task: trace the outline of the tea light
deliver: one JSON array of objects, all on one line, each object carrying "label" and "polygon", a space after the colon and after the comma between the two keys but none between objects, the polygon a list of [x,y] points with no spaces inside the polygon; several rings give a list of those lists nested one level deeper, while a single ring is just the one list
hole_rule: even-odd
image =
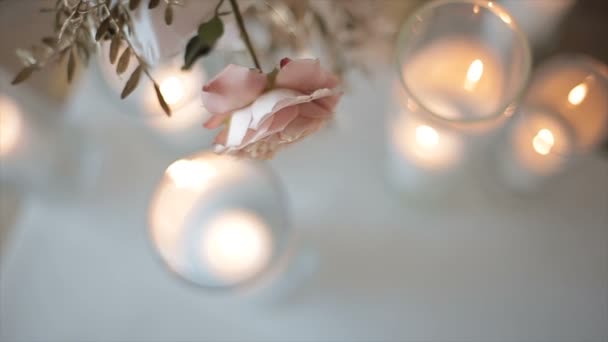
[{"label": "tea light", "polygon": [[217,288],[233,287],[263,274],[273,266],[282,254],[287,235],[282,199],[277,193],[276,184],[266,171],[257,163],[209,153],[204,153],[187,158],[179,159],[167,167],[162,180],[150,204],[150,231],[152,239],[160,255],[169,268],[181,276],[195,283],[206,287]]},{"label": "tea light", "polygon": [[529,109],[516,119],[508,133],[508,139],[502,148],[502,153],[498,153],[499,162],[502,167],[503,174],[508,184],[518,190],[532,190],[544,179],[562,171],[571,156],[572,151],[574,147],[570,130],[564,121],[554,114],[540,109]]},{"label": "tea light", "polygon": [[254,213],[240,209],[234,209],[221,213],[211,219],[201,239],[201,259],[217,277],[230,282],[239,282],[248,279],[261,272],[268,265],[272,252],[272,238],[268,228],[261,218]]},{"label": "tea light", "polygon": [[463,160],[462,139],[454,132],[418,117],[414,114],[404,111],[399,114],[391,126],[389,146],[389,171],[394,182],[407,190],[415,190],[432,185],[440,185],[454,173]]},{"label": "tea light", "polygon": [[13,151],[17,146],[23,134],[22,131],[23,127],[22,116],[19,108],[16,103],[6,96],[0,94],[0,157],[7,155]]},{"label": "tea light", "polygon": [[540,67],[535,76],[531,85],[526,99],[526,103],[534,106],[546,108],[562,118],[566,124],[572,127],[574,136],[573,147],[584,151],[592,148],[605,138],[608,130],[608,67],[588,58],[580,57],[556,57]]},{"label": "tea light", "polygon": [[499,60],[490,49],[478,41],[460,37],[451,37],[433,42],[411,57],[408,63],[403,66],[402,73],[403,80],[412,96],[416,98],[418,103],[434,114],[442,118],[456,121],[465,120],[483,119],[495,115],[501,106],[504,78]]}]

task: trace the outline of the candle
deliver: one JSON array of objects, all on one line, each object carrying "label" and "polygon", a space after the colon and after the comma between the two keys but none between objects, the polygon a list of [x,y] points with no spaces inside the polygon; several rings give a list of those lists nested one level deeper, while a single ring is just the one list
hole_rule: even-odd
[{"label": "candle", "polygon": [[22,135],[22,117],[19,109],[16,103],[9,98],[1,94],[0,95],[0,157],[6,156],[16,148]]},{"label": "candle", "polygon": [[396,185],[407,191],[428,191],[433,186],[439,187],[443,186],[446,180],[457,171],[463,160],[463,146],[461,137],[454,131],[437,124],[431,120],[421,118],[414,113],[404,110],[397,115],[390,128],[389,137],[389,167],[390,177]]},{"label": "candle", "polygon": [[547,112],[537,108],[526,108],[525,112],[515,120],[507,134],[508,138],[501,147],[502,153],[498,154],[499,161],[504,179],[508,185],[517,190],[527,191],[535,189],[541,181],[562,171],[571,156],[573,143],[570,129],[560,117],[551,112]]},{"label": "candle", "polygon": [[543,107],[556,113],[573,129],[576,147],[582,150],[589,150],[603,140],[606,136],[608,125],[608,68],[600,63],[584,57],[558,57],[541,66],[535,75],[525,102],[538,107]]},{"label": "candle", "polygon": [[409,93],[416,98],[418,103],[434,114],[442,118],[457,121],[483,119],[496,115],[501,108],[504,78],[499,59],[490,49],[479,41],[462,37],[449,37],[431,43],[421,48],[419,52],[412,55],[407,63],[403,65],[402,76]]},{"label": "candle", "polygon": [[168,166],[150,204],[150,232],[153,241],[165,263],[180,276],[202,286],[218,288],[235,286],[255,277],[274,267],[283,254],[287,237],[285,213],[282,209],[285,203],[278,192],[275,181],[261,165],[255,162],[207,153],[203,153],[187,158],[179,159]]},{"label": "candle", "polygon": [[232,209],[217,215],[211,219],[201,239],[201,260],[207,264],[213,274],[220,278],[230,282],[240,282],[250,278],[264,270],[268,264],[272,253],[272,239],[269,229],[263,220],[254,213],[240,209]]}]

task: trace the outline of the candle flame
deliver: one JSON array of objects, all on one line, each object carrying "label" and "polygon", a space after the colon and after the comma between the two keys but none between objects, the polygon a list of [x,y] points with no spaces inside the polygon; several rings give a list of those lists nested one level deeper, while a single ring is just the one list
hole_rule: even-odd
[{"label": "candle flame", "polygon": [[217,170],[207,162],[202,160],[192,160],[182,159],[174,162],[167,168],[166,173],[173,182],[177,188],[182,188],[199,189],[205,186],[211,179],[217,175]]},{"label": "candle flame", "polygon": [[484,67],[483,62],[479,59],[475,59],[470,65],[467,71],[464,87],[467,91],[473,90],[481,78],[483,74]]},{"label": "candle flame", "polygon": [[184,86],[182,81],[178,77],[174,76],[170,76],[163,80],[160,85],[160,90],[167,104],[171,106],[177,105],[184,97]]},{"label": "candle flame", "polygon": [[534,149],[538,154],[542,155],[546,155],[550,153],[553,147],[555,142],[553,134],[550,130],[544,128],[539,131],[533,139],[532,144]]},{"label": "candle flame", "polygon": [[439,141],[439,135],[435,129],[429,126],[425,125],[421,125],[416,128],[416,141],[419,145],[427,147],[432,147],[437,145]]},{"label": "candle flame", "polygon": [[572,88],[568,95],[568,99],[569,103],[575,106],[576,106],[583,102],[586,96],[588,91],[588,87],[585,83],[581,83],[576,86]]}]

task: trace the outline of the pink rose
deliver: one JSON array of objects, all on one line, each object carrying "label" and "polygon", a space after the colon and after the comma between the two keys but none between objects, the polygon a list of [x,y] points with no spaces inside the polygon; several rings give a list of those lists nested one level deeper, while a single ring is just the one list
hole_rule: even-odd
[{"label": "pink rose", "polygon": [[259,70],[235,65],[229,65],[213,79],[203,87],[203,104],[212,115],[204,126],[210,130],[224,125],[223,129],[214,140],[216,152],[262,159],[270,159],[281,146],[297,141],[319,129],[331,117],[342,93],[337,87],[338,79],[330,73],[322,69],[317,59],[306,59],[290,60],[286,58],[281,61],[280,68],[273,81]]}]

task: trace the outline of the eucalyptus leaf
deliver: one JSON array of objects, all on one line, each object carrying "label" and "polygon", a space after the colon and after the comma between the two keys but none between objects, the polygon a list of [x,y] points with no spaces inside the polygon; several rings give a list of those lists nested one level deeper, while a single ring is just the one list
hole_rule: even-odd
[{"label": "eucalyptus leaf", "polygon": [[120,49],[121,41],[120,34],[116,34],[113,38],[110,45],[109,57],[111,64],[115,63],[117,59],[119,50]]},{"label": "eucalyptus leaf", "polygon": [[129,3],[129,9],[131,10],[135,10],[140,4],[141,0],[130,0]]},{"label": "eucalyptus leaf", "polygon": [[154,87],[159,104],[167,116],[171,117],[171,110],[169,106],[166,102],[158,85],[159,84],[154,83]]},{"label": "eucalyptus leaf", "polygon": [[164,18],[166,25],[170,26],[172,24],[173,20],[173,7],[170,5],[168,5],[165,10],[164,17]]},{"label": "eucalyptus leaf", "polygon": [[148,7],[150,9],[156,8],[160,3],[160,0],[150,0]]},{"label": "eucalyptus leaf", "polygon": [[128,46],[122,54],[118,62],[116,71],[118,75],[119,75],[125,72],[129,64],[131,55],[131,50]]},{"label": "eucalyptus leaf", "polygon": [[111,17],[108,17],[101,22],[96,32],[95,36],[95,40],[98,41],[101,39],[110,28],[111,22]]},{"label": "eucalyptus leaf", "polygon": [[136,88],[139,83],[140,78],[143,71],[143,65],[139,65],[133,72],[129,78],[123,89],[121,93],[121,99],[123,99],[130,95]]},{"label": "eucalyptus leaf", "polygon": [[36,67],[33,65],[31,65],[26,67],[19,71],[19,72],[12,81],[11,84],[14,85],[18,84],[24,81],[31,76]]},{"label": "eucalyptus leaf", "polygon": [[76,57],[72,48],[69,52],[68,60],[67,65],[67,79],[69,83],[72,81],[75,69],[76,63]]}]

